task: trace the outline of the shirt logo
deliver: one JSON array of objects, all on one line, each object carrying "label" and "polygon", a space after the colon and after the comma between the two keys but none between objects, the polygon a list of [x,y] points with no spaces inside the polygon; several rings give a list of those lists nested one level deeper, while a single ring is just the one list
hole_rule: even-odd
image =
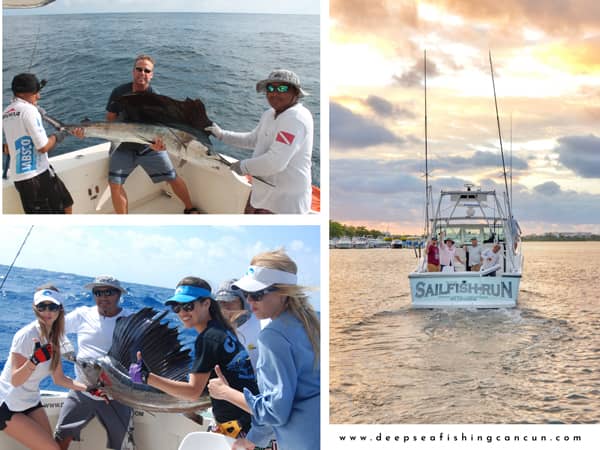
[{"label": "shirt logo", "polygon": [[291,145],[295,139],[295,135],[288,132],[282,131],[281,131],[277,133],[276,141],[279,142],[283,143],[287,145]]}]

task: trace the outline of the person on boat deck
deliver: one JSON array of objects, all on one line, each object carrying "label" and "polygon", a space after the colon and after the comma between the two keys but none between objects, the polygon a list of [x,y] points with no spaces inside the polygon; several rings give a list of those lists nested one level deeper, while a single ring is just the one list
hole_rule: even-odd
[{"label": "person on boat deck", "polygon": [[35,74],[28,73],[22,73],[15,76],[12,81],[12,90],[14,97],[12,101],[3,112],[3,129],[7,143],[10,161],[9,168],[11,178],[20,197],[24,212],[28,214],[68,214],[72,212],[73,199],[62,181],[54,172],[49,162],[48,153],[64,140],[69,133],[65,131],[56,132],[48,137],[42,123],[42,119],[37,103],[41,96],[40,91],[46,84],[45,80],[39,81]]},{"label": "person on boat deck", "polygon": [[[483,263],[481,270],[486,270],[498,264],[499,264],[500,256],[501,245],[497,243],[491,249],[487,249],[482,253]],[[485,275],[486,276],[496,276],[496,270]]]},{"label": "person on boat deck", "polygon": [[223,282],[219,287],[216,294],[216,299],[224,315],[234,327],[239,340],[245,347],[250,357],[253,369],[256,373],[256,364],[258,357],[258,352],[257,341],[258,335],[262,328],[268,324],[270,320],[260,320],[252,313],[251,308],[243,292],[238,289],[233,289],[232,286],[238,279],[232,279]]},{"label": "person on boat deck", "polygon": [[478,241],[476,237],[471,237],[471,247],[464,246],[465,253],[468,255],[468,270],[476,272],[480,270],[482,261],[482,247],[478,245]]},{"label": "person on boat deck", "polygon": [[438,242],[438,238],[434,235],[427,243],[425,252],[427,256],[427,272],[440,272],[440,256]]},{"label": "person on boat deck", "polygon": [[[162,139],[159,135],[153,144],[149,145],[127,142],[122,143],[116,148],[111,148],[111,153],[109,167],[109,183],[114,211],[119,214],[128,214],[128,200],[126,192],[123,186],[127,178],[137,166],[141,165],[154,183],[165,181],[169,183],[173,191],[184,204],[184,214],[196,214],[200,212],[194,207],[185,181],[177,174],[167,153]],[[106,107],[106,121],[114,121],[118,119],[127,121],[126,114],[115,100],[125,94],[140,92],[159,93],[150,85],[154,72],[154,61],[149,55],[140,55],[135,58],[132,73],[133,81],[119,86],[112,91]]]},{"label": "person on boat deck", "polygon": [[54,441],[48,417],[41,402],[39,385],[44,378],[51,375],[56,385],[84,392],[87,388],[85,384],[75,381],[64,375],[61,360],[61,344],[64,338],[64,316],[63,301],[57,288],[51,285],[46,285],[36,289],[33,298],[33,310],[37,319],[16,332],[13,338],[9,356],[0,376],[0,430],[29,449],[59,449],[58,444]]},{"label": "person on boat deck", "polygon": [[462,264],[464,263],[457,254],[456,256],[456,250],[455,243],[453,239],[449,238],[444,239],[444,233],[440,231],[440,241],[441,241],[439,245],[440,249],[440,267],[441,271],[444,271],[444,267],[449,266],[455,267],[455,260]]},{"label": "person on boat deck", "polygon": [[[91,290],[95,300],[95,306],[82,306],[67,314],[65,320],[65,333],[76,333],[78,346],[77,359],[96,359],[106,355],[112,344],[113,332],[118,318],[130,314],[120,306],[121,295],[127,293],[116,278],[108,275],[102,275],[95,278],[93,282],[86,284],[83,288]],[[124,441],[129,438],[128,431],[132,414],[131,408],[114,400],[109,400],[96,389],[89,392],[69,392],[61,409],[55,432],[55,438],[63,450],[68,448],[72,440],[79,441],[81,431],[96,415],[107,432],[107,448],[120,450]],[[75,365],[77,380],[85,380],[84,374]]]},{"label": "person on boat deck", "polygon": [[274,186],[257,181],[252,184],[252,191],[246,207],[246,213],[264,214],[279,213],[308,214],[311,209],[311,161],[313,142],[313,119],[309,110],[300,103],[300,99],[308,94],[302,88],[298,77],[294,72],[287,70],[275,70],[265,79],[256,84],[256,92],[266,92],[266,98],[271,108],[264,112],[256,128],[249,132],[237,132],[222,130],[216,122],[205,129],[225,143],[240,148],[253,149],[252,157],[232,164],[230,168],[239,175],[259,176]]},{"label": "person on boat deck", "polygon": [[297,266],[281,248],[275,251],[258,254],[252,260],[245,276],[233,285],[244,291],[255,315],[260,319],[271,318],[272,322],[261,331],[258,338],[259,356],[257,367],[257,376],[260,394],[256,395],[246,389],[241,393],[222,372],[216,369],[219,377],[209,381],[209,391],[212,397],[226,400],[252,413],[252,427],[246,438],[237,440],[231,448],[251,450],[258,446],[266,446],[269,438],[263,434],[260,426],[273,426],[278,448],[285,450],[312,450],[320,448],[320,326],[318,317],[309,302],[305,289],[297,284]]},{"label": "person on boat deck", "polygon": [[[209,378],[217,376],[214,371],[215,366],[220,366],[237,389],[247,389],[255,395],[258,391],[256,379],[247,351],[238,339],[229,321],[224,317],[219,305],[212,295],[210,286],[205,280],[191,276],[183,278],[178,284],[173,295],[164,302],[179,318],[185,328],[193,328],[199,333],[195,342],[195,357],[188,381],[175,381],[148,371],[143,361],[143,355],[138,351],[138,362],[131,365],[129,372],[131,379],[135,382],[145,383],[175,397],[187,399],[198,399],[205,389]],[[213,415],[218,424],[214,431],[234,437],[244,436],[250,428],[251,421],[249,413],[225,401],[211,397]]]}]

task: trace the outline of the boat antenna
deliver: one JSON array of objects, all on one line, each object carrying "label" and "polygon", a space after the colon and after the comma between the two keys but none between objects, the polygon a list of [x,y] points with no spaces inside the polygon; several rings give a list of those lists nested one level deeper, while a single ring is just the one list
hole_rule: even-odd
[{"label": "boat antenna", "polygon": [[428,174],[428,137],[427,114],[427,94],[426,73],[427,69],[426,62],[426,50],[424,50],[424,117],[425,151],[425,189],[426,197],[425,220],[425,224],[426,238],[429,239],[429,214],[430,202]]},{"label": "boat antenna", "polygon": [[3,278],[1,283],[0,286],[0,291],[4,285],[6,280],[12,269],[16,261],[16,260],[25,244],[34,226],[32,224],[23,241],[12,262],[8,270]]},{"label": "boat antenna", "polygon": [[512,117],[513,119],[512,112],[511,111],[510,120],[510,197],[509,195],[510,202],[512,205],[513,197],[513,145],[513,124]]},{"label": "boat antenna", "polygon": [[[507,197],[509,193],[506,168],[502,142],[500,123],[498,109],[497,99],[495,86],[493,66],[492,63],[491,50],[489,50],[489,58],[494,97],[496,114],[498,130],[500,146],[502,161],[504,180]],[[508,197],[508,211],[509,219],[512,219],[511,199],[512,198]]]}]

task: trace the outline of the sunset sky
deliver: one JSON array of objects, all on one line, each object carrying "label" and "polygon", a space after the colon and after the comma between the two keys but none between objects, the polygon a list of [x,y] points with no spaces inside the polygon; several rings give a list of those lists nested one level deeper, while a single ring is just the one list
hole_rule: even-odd
[{"label": "sunset sky", "polygon": [[427,99],[429,166],[434,198],[442,188],[460,188],[467,182],[504,191],[488,51],[492,53],[506,163],[510,162],[512,152],[514,212],[525,234],[553,231],[589,231],[600,233],[600,3],[596,0],[559,0],[550,2],[531,0],[443,0],[421,1],[389,0],[330,0],[330,38],[325,76],[330,96],[331,220],[401,233],[418,233],[423,230],[424,172],[424,127],[423,50],[427,51]]}]

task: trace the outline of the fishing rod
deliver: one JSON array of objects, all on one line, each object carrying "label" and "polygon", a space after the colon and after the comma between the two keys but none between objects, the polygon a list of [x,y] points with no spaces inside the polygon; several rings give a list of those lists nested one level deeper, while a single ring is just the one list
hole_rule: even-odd
[{"label": "fishing rod", "polygon": [[0,285],[0,290],[1,290],[5,283],[18,257],[28,238],[34,226],[32,224],[26,235],[23,241],[12,262]]},{"label": "fishing rod", "polygon": [[428,137],[427,114],[427,95],[426,72],[426,50],[424,50],[424,121],[425,127],[424,131],[425,137],[425,179],[426,183],[425,188],[426,199],[425,218],[425,224],[426,238],[429,239],[429,219],[430,197],[429,191],[428,170]]},{"label": "fishing rod", "polygon": [[[493,66],[492,64],[491,49],[489,52],[489,58],[491,74],[494,96],[496,115],[500,146],[502,160],[504,180],[506,192],[508,196],[509,192],[506,167],[503,149],[501,131],[498,109],[497,99],[495,86]],[[511,197],[508,197],[507,205],[508,205],[508,215],[509,219],[512,219]]]}]

